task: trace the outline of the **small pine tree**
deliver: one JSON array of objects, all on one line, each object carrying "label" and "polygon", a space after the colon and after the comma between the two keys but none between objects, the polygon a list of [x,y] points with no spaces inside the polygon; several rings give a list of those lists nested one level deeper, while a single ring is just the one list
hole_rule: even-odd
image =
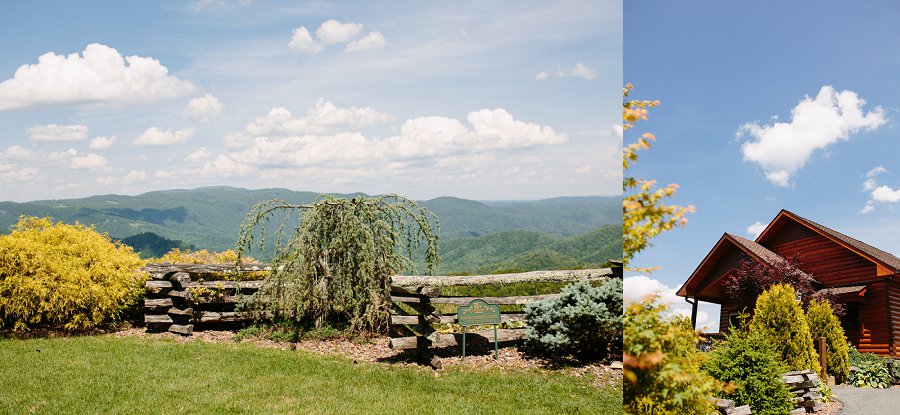
[{"label": "small pine tree", "polygon": [[849,346],[842,327],[829,302],[822,300],[812,300],[806,312],[806,317],[814,345],[820,336],[826,338],[826,353],[827,373],[832,375],[839,381],[843,381],[849,375]]},{"label": "small pine tree", "polygon": [[788,370],[798,370],[813,369],[818,373],[821,369],[818,362],[818,356],[810,340],[811,336],[805,315],[801,306],[797,300],[795,291],[790,285],[782,284],[775,284],[759,296],[750,326],[750,331],[759,332],[774,346],[781,361],[785,363]]},{"label": "small pine tree", "polygon": [[623,304],[622,279],[610,278],[597,288],[584,281],[564,286],[557,298],[529,304],[525,308],[526,320],[528,325],[526,329],[526,343],[536,352],[549,355],[562,356],[569,355],[588,360],[600,359],[621,355],[622,339],[622,316],[621,312]]},{"label": "small pine tree", "polygon": [[738,388],[724,397],[734,400],[737,405],[750,405],[754,414],[767,415],[779,415],[788,413],[794,407],[791,401],[792,395],[780,377],[785,370],[776,353],[775,348],[761,333],[735,330],[728,337],[726,341],[721,344],[709,355],[709,360],[703,364],[704,371],[717,380],[735,384]]}]

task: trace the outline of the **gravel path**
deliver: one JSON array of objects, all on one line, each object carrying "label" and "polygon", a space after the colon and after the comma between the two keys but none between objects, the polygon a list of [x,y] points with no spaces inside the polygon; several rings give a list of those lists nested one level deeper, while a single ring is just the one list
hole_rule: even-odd
[{"label": "gravel path", "polygon": [[839,385],[832,388],[838,400],[844,404],[843,410],[838,414],[845,415],[891,415],[900,414],[900,388],[896,387],[887,389],[859,388],[849,386]]}]

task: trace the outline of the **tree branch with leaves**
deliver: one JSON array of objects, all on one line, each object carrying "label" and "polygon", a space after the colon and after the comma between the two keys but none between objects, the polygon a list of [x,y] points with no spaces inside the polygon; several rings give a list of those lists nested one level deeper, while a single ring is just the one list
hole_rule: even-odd
[{"label": "tree branch with leaves", "polygon": [[[693,205],[683,206],[664,204],[664,200],[674,197],[678,185],[673,183],[655,190],[656,180],[641,179],[626,175],[623,178],[623,246],[624,266],[629,269],[648,272],[656,268],[648,267],[632,267],[630,262],[636,254],[650,246],[650,240],[661,233],[686,224],[688,219],[684,215],[696,211]],[[629,131],[638,120],[647,120],[650,109],[660,104],[659,100],[628,100],[629,93],[634,89],[630,83],[623,88],[623,131]],[[638,151],[650,149],[655,136],[650,132],[642,134],[635,142],[623,147],[623,171],[625,172],[638,161]]]}]

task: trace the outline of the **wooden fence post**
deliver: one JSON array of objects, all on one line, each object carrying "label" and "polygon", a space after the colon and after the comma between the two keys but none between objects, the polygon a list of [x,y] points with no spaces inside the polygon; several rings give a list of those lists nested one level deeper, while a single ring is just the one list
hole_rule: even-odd
[{"label": "wooden fence post", "polygon": [[823,381],[826,385],[828,384],[827,365],[827,361],[826,356],[827,352],[826,345],[826,337],[818,337],[818,351],[820,359],[821,372]]}]

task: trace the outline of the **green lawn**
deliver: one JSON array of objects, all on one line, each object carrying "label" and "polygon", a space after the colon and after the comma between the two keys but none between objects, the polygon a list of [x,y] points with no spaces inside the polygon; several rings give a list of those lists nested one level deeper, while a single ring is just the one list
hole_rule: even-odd
[{"label": "green lawn", "polygon": [[88,337],[18,340],[0,340],[0,413],[121,414],[180,413],[211,414],[282,414],[330,413],[353,414],[409,413],[415,414],[458,413],[500,414],[565,413],[603,414],[621,412],[621,388],[598,389],[589,385],[588,380],[562,374],[514,373],[473,369],[465,370],[447,369],[437,372],[418,368],[356,363],[343,358],[318,356],[304,352],[262,348],[249,344],[178,343],[173,341],[94,336]]}]

